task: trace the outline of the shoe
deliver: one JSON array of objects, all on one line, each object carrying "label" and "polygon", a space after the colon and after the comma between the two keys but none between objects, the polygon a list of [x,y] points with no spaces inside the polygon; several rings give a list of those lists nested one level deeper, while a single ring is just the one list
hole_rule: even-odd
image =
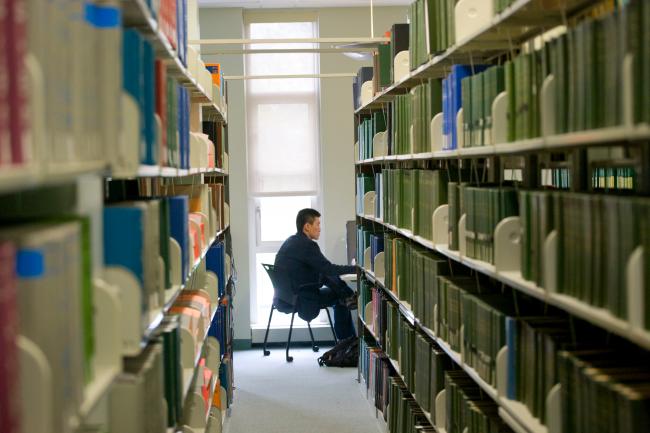
[{"label": "shoe", "polygon": [[358,296],[356,293],[345,299],[342,299],[338,302],[350,310],[356,310],[358,307]]}]

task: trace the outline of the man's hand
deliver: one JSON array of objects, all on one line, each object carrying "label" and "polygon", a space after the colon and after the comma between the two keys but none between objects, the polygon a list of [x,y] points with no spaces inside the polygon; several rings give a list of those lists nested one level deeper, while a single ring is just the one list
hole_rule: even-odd
[{"label": "man's hand", "polygon": [[354,256],[351,261],[351,265],[355,266],[356,264],[356,259]]}]

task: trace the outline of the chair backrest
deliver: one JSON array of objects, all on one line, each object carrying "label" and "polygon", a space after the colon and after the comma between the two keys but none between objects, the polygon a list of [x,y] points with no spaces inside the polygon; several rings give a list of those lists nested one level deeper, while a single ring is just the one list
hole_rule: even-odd
[{"label": "chair backrest", "polygon": [[274,289],[274,298],[277,298],[292,305],[295,301],[295,295],[292,289],[292,285],[289,274],[279,269],[274,265],[262,263],[262,266],[268,274]]}]

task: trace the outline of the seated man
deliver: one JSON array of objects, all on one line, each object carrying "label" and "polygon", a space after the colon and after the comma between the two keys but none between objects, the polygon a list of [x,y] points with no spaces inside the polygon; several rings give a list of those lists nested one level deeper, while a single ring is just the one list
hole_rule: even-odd
[{"label": "seated man", "polygon": [[299,211],[296,220],[297,233],[289,237],[282,245],[276,256],[275,265],[278,269],[288,273],[295,288],[307,285],[313,286],[301,293],[300,305],[298,311],[299,317],[307,321],[314,319],[318,314],[322,306],[334,306],[334,327],[338,339],[345,339],[355,334],[349,309],[357,308],[357,298],[354,291],[343,281],[338,276],[344,274],[355,273],[357,269],[353,266],[344,266],[332,264],[322,253],[315,240],[319,239],[321,229],[320,220],[320,214],[317,210],[307,208]]}]

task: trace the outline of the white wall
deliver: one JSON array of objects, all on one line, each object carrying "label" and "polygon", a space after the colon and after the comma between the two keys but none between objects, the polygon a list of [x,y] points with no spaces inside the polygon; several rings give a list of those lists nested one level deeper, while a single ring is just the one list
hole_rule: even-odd
[{"label": "white wall", "polygon": [[[352,78],[347,78],[321,79],[320,129],[321,157],[323,233],[320,244],[326,256],[335,263],[344,263],[346,259],[345,240],[345,222],[354,219],[354,176]],[[235,301],[235,339],[250,339],[250,260],[252,256],[250,249],[252,216],[248,215],[245,137],[245,117],[244,86],[242,81],[229,81],[229,119],[231,214],[231,228],[234,252],[239,278],[237,295]],[[319,22],[319,33],[321,37],[370,37],[370,20],[368,8],[324,8],[317,10]],[[200,13],[201,38],[242,38],[244,33],[243,26],[243,15],[246,11],[239,8],[218,9],[214,8],[201,8]],[[369,66],[370,62],[359,62],[339,54],[321,54],[320,67],[322,73],[356,72],[361,66]],[[406,22],[407,7],[375,7],[375,36],[382,35],[393,23]],[[221,62],[225,75],[243,75],[243,57],[232,55],[215,57],[203,54],[204,60]],[[202,47],[202,53],[211,51],[208,47]],[[275,14],[283,11],[271,10]]]}]

